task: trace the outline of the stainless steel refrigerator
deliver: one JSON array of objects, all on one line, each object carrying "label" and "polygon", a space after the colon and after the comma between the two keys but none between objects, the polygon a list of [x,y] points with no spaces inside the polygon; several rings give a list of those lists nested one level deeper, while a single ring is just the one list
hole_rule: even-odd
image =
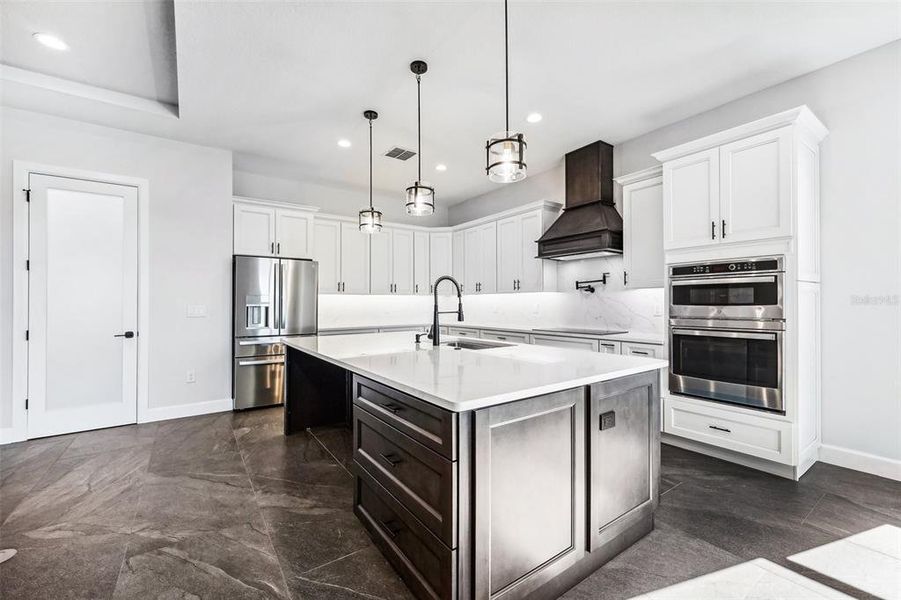
[{"label": "stainless steel refrigerator", "polygon": [[318,263],[310,260],[289,259],[236,255],[233,259],[233,397],[236,410],[284,403],[285,345],[280,341],[283,336],[316,335],[318,328]]}]

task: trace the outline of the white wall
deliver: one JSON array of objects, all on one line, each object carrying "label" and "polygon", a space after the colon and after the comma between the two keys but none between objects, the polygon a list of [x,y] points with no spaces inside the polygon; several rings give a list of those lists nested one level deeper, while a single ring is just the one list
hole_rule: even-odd
[{"label": "white wall", "polygon": [[[895,461],[901,459],[901,201],[901,42],[895,42],[616,145],[614,174],[621,175],[656,165],[651,153],[806,103],[831,131],[821,146],[821,190],[823,391],[822,420],[824,452],[833,458],[847,450]],[[528,185],[546,176],[541,174],[506,189],[502,198],[494,193],[467,201],[450,209],[450,223],[482,216],[482,207],[513,207],[520,187],[524,198],[534,195]],[[561,181],[561,174],[552,174],[547,179]],[[535,189],[546,189],[544,180]]]},{"label": "white wall", "polygon": [[[3,107],[0,111],[0,180],[4,181],[0,195],[0,354],[0,428],[10,426],[11,405],[12,237],[12,202],[22,197],[12,189],[12,160],[16,160],[149,179],[149,406],[160,414],[172,415],[183,409],[171,407],[230,399],[230,261],[232,241],[231,206],[231,152],[193,145]],[[185,319],[185,304],[207,304],[208,318]],[[185,384],[185,371],[192,367],[196,372],[196,383]]]}]

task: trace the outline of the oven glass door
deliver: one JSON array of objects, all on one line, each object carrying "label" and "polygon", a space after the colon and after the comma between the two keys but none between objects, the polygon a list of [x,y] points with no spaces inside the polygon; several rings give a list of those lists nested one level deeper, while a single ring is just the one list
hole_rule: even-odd
[{"label": "oven glass door", "polygon": [[757,276],[687,279],[671,281],[671,317],[704,318],[729,318],[778,319],[783,318],[781,288],[782,274]]},{"label": "oven glass door", "polygon": [[674,327],[671,331],[671,353],[670,386],[673,392],[707,399],[740,404],[776,411],[783,411],[782,396],[782,332],[760,332],[699,329],[684,329]]}]

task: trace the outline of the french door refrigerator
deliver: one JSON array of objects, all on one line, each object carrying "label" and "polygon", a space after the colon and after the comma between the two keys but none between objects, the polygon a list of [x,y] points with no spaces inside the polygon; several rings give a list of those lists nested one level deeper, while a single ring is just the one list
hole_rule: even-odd
[{"label": "french door refrigerator", "polygon": [[233,259],[233,326],[234,334],[233,357],[233,397],[235,410],[280,404],[284,403],[285,346],[280,339],[285,336],[316,335],[318,328],[318,263],[308,260],[235,255]]}]

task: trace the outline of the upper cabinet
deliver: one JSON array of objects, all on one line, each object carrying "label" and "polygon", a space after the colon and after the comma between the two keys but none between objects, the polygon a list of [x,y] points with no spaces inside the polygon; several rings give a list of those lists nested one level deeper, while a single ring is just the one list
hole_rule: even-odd
[{"label": "upper cabinet", "polygon": [[557,210],[539,209],[497,220],[497,292],[533,292],[556,289],[556,262],[536,258],[538,252],[537,241],[557,215]]},{"label": "upper cabinet", "polygon": [[464,292],[468,294],[495,293],[497,273],[496,267],[497,261],[496,250],[497,228],[495,221],[464,230]]},{"label": "upper cabinet", "polygon": [[371,294],[414,294],[414,232],[410,230],[397,228],[385,227],[379,232],[371,235]]},{"label": "upper cabinet", "polygon": [[[454,268],[454,260],[455,250],[453,242],[457,232],[444,231],[429,233],[429,258],[428,293],[432,293],[432,286],[437,278],[444,275],[451,275],[457,277]],[[446,284],[446,288],[442,287],[441,292],[449,294],[453,287]],[[462,240],[459,248],[462,252]],[[462,277],[457,279],[462,282]]]},{"label": "upper cabinet", "polygon": [[429,232],[421,231],[415,231],[413,234],[413,294],[426,294],[430,293],[431,275],[430,263],[431,245]]},{"label": "upper cabinet", "polygon": [[[807,107],[803,106],[653,154],[663,165],[663,237],[665,250],[706,247],[715,245],[791,238],[797,234],[798,215],[817,209],[808,205],[817,195],[805,191],[809,181],[815,181],[818,145],[828,131]],[[812,246],[807,252],[816,255]]]},{"label": "upper cabinet", "polygon": [[314,258],[319,264],[319,287],[320,293],[368,294],[370,290],[370,236],[360,232],[357,223],[338,219],[318,218],[314,222]]},{"label": "upper cabinet", "polygon": [[660,166],[633,174],[617,178],[616,182],[622,184],[623,212],[623,236],[624,284],[630,288],[664,287],[663,220],[663,179]]},{"label": "upper cabinet", "polygon": [[235,202],[233,206],[234,230],[234,253],[261,256],[275,256],[287,258],[311,258],[313,251],[313,233],[314,211],[309,209],[298,209],[267,205],[251,202]]}]

